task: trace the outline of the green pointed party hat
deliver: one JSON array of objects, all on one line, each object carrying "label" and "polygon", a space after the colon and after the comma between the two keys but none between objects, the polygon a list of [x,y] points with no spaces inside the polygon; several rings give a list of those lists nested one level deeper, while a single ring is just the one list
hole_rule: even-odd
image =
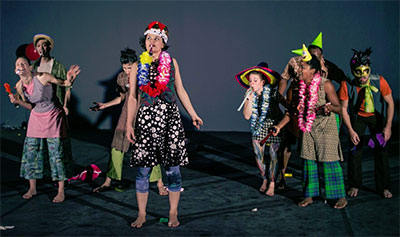
[{"label": "green pointed party hat", "polygon": [[311,44],[312,45],[316,46],[322,49],[323,48],[322,45],[322,33],[321,31]]}]

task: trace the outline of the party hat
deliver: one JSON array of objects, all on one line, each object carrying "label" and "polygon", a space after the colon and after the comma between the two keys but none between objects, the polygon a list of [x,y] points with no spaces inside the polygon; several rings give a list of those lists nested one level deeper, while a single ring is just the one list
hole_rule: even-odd
[{"label": "party hat", "polygon": [[312,58],[312,57],[307,48],[304,43],[303,45],[303,50],[302,54],[303,58],[302,60],[306,62],[310,61]]},{"label": "party hat", "polygon": [[320,49],[324,48],[322,46],[322,33],[321,31],[311,44],[312,45],[319,47]]}]

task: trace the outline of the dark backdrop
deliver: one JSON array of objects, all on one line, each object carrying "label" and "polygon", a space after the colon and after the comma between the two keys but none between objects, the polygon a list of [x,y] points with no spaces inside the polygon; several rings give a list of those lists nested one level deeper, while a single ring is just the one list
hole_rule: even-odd
[{"label": "dark backdrop", "polygon": [[[352,53],[351,48],[362,49],[372,46],[373,50],[371,58],[373,72],[382,74],[391,84],[397,108],[399,95],[399,1],[209,1],[74,1],[5,1],[1,0],[1,83],[8,82],[13,85],[17,79],[14,72],[15,49],[22,44],[31,42],[35,33],[47,33],[55,39],[55,46],[51,54],[67,66],[74,64],[80,64],[82,71],[73,89],[72,122],[81,125],[109,129],[118,116],[118,108],[100,113],[89,112],[88,108],[93,101],[104,101],[115,96],[115,78],[120,69],[119,57],[121,49],[128,46],[141,53],[138,41],[148,23],[158,19],[170,28],[170,54],[178,60],[185,87],[197,112],[204,120],[204,131],[249,131],[249,124],[236,109],[242,101],[244,90],[234,79],[235,74],[245,68],[256,65],[261,61],[267,61],[271,68],[281,73],[292,54],[290,50],[299,48],[303,43],[308,44],[322,31],[325,57],[350,74],[348,63]],[[0,89],[1,109],[1,123],[16,126],[27,120],[29,113],[22,108],[16,109],[10,104],[5,91]]]}]

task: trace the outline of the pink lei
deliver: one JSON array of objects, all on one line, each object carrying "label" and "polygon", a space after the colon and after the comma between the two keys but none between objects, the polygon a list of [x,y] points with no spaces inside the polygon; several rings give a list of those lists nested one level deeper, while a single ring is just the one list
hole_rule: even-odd
[{"label": "pink lei", "polygon": [[298,106],[299,111],[298,120],[299,124],[298,125],[301,131],[306,132],[310,132],[312,128],[313,123],[316,117],[316,111],[315,107],[318,100],[318,93],[319,87],[321,80],[320,74],[316,73],[314,76],[308,89],[309,98],[307,104],[307,112],[305,115],[305,104],[307,87],[306,83],[302,80],[300,81],[299,100],[299,108]]}]

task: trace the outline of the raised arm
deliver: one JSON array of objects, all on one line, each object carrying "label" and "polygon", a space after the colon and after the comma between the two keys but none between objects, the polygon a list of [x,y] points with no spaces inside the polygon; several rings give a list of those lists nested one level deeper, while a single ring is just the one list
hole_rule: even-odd
[{"label": "raised arm", "polygon": [[132,69],[130,73],[129,81],[129,85],[130,85],[128,94],[127,99],[127,113],[126,132],[126,136],[129,142],[134,143],[135,141],[135,137],[134,133],[133,122],[136,116],[137,106],[137,97],[138,99],[137,92],[137,85],[136,80],[137,72],[137,68],[138,66],[136,61],[132,66]]},{"label": "raised arm", "polygon": [[202,119],[198,116],[193,107],[186,91],[184,88],[180,74],[179,67],[177,62],[175,58],[173,58],[173,61],[175,69],[175,86],[178,97],[180,100],[185,109],[191,118],[192,120],[193,125],[198,129],[200,129],[200,126],[204,124],[203,123]]},{"label": "raised arm", "polygon": [[67,74],[67,79],[65,80],[58,79],[48,73],[39,73],[38,79],[44,84],[50,83],[66,87],[68,87],[72,86],[72,85],[75,80],[77,76],[80,72],[80,67],[77,65],[72,65],[68,71]]}]

